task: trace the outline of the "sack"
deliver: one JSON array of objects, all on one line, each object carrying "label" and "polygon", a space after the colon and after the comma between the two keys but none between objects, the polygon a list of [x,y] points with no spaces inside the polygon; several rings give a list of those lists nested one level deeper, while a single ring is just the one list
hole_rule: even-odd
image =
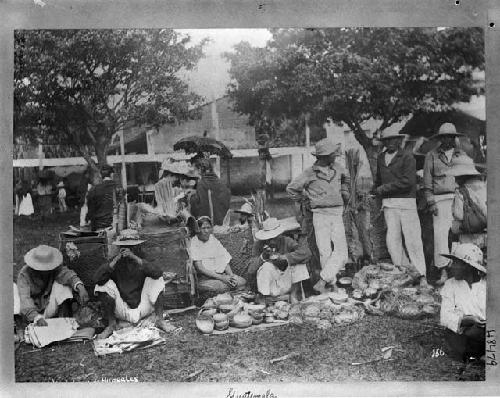
[{"label": "sack", "polygon": [[482,213],[478,205],[473,201],[468,192],[467,188],[463,187],[459,190],[463,197],[463,211],[462,232],[465,233],[472,234],[476,233],[483,232],[487,225],[487,220],[486,215],[482,214]]}]

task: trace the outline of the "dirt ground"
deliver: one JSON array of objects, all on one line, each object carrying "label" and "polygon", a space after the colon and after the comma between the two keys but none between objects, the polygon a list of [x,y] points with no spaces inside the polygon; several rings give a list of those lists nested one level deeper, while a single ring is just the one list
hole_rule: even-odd
[{"label": "dirt ground", "polygon": [[[484,367],[476,363],[464,364],[449,357],[443,338],[443,330],[434,319],[416,321],[387,317],[367,316],[358,323],[321,330],[309,325],[286,325],[262,331],[216,336],[204,336],[199,333],[194,324],[195,312],[174,316],[174,324],[183,328],[179,335],[166,335],[167,344],[148,349],[124,354],[114,354],[99,358],[94,355],[91,343],[56,344],[42,349],[23,344],[15,352],[15,373],[17,382],[84,381],[100,381],[104,378],[134,377],[143,382],[187,381],[208,382],[335,382],[360,380],[369,381],[432,381],[485,380]],[[23,262],[22,257],[27,250],[41,243],[57,246],[59,232],[78,222],[78,214],[73,212],[65,215],[55,215],[43,225],[39,220],[18,219],[14,220],[14,279]],[[355,366],[353,362],[374,361],[381,353],[381,348],[395,346],[391,359]],[[293,352],[298,355],[284,361],[271,364],[270,360]],[[284,214],[283,206],[278,206]],[[195,377],[187,378],[195,372]]]}]

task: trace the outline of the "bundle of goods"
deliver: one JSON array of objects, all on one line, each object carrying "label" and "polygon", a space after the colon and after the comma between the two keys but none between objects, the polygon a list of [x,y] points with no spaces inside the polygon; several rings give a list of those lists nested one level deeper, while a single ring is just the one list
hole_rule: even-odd
[{"label": "bundle of goods", "polygon": [[114,331],[112,335],[106,339],[94,340],[94,352],[96,356],[101,356],[114,353],[120,353],[132,351],[136,349],[142,349],[165,343],[166,341],[160,334],[160,330],[157,328],[152,326],[146,327],[134,327],[129,327]]},{"label": "bundle of goods", "polygon": [[323,294],[319,296],[313,296],[308,299],[294,305],[289,309],[289,319],[291,323],[299,324],[306,323],[311,323],[322,329],[326,329],[338,325],[350,324],[358,321],[364,317],[365,313],[363,307],[359,305],[353,300],[348,298],[347,294],[342,289],[338,292]]}]

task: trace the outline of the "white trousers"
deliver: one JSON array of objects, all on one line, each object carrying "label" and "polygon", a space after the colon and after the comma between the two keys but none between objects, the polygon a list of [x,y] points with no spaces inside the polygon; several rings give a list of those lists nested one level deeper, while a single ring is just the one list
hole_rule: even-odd
[{"label": "white trousers", "polygon": [[257,272],[257,287],[259,292],[264,295],[278,296],[287,294],[291,291],[292,284],[300,282],[309,279],[309,274],[305,264],[299,264],[287,267],[285,271],[281,271],[270,262],[265,262],[259,269]]},{"label": "white trousers", "polygon": [[[415,267],[421,275],[426,276],[426,267],[422,241],[421,236],[421,230],[419,217],[416,209],[407,209],[389,208],[385,207],[384,212],[385,220],[387,228],[386,243],[393,264],[398,265],[404,265],[408,264],[408,258],[411,265]],[[403,243],[404,236],[404,243],[408,252],[408,257],[405,253]]]},{"label": "white trousers", "polygon": [[438,268],[446,267],[450,260],[440,255],[442,254],[449,254],[448,243],[448,233],[451,228],[453,219],[452,208],[453,198],[436,201],[436,206],[438,210],[438,214],[433,216],[434,246],[434,265]]},{"label": "white trousers", "polygon": [[107,294],[115,300],[115,317],[119,320],[123,320],[136,325],[140,320],[154,312],[154,307],[160,293],[164,290],[165,284],[163,277],[156,279],[146,277],[141,294],[141,300],[137,308],[131,309],[126,302],[122,299],[119,291],[114,281],[110,279],[104,286],[96,285],[94,291],[95,292],[103,292]]},{"label": "white trousers", "polygon": [[348,259],[348,249],[343,219],[343,206],[334,207],[332,214],[329,215],[313,212],[313,223],[316,241],[320,257],[320,261],[322,270],[320,274],[321,278],[326,282],[331,283],[335,283],[337,273],[343,268]]},{"label": "white trousers", "polygon": [[44,318],[52,318],[56,316],[60,305],[65,301],[73,298],[73,294],[72,289],[68,286],[63,285],[57,282],[54,282],[51,291],[47,305],[44,312]]}]

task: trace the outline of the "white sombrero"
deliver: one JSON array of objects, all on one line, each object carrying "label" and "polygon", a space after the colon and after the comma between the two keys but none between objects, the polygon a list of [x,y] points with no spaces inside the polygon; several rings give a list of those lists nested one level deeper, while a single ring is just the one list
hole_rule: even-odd
[{"label": "white sombrero", "polygon": [[268,240],[276,237],[282,234],[286,230],[281,225],[277,218],[267,218],[263,223],[262,229],[255,233],[255,238],[258,240]]},{"label": "white sombrero", "polygon": [[24,262],[31,268],[38,271],[49,271],[53,270],[62,264],[63,260],[63,256],[61,252],[56,248],[50,246],[44,245],[40,245],[30,250],[24,257]]}]

